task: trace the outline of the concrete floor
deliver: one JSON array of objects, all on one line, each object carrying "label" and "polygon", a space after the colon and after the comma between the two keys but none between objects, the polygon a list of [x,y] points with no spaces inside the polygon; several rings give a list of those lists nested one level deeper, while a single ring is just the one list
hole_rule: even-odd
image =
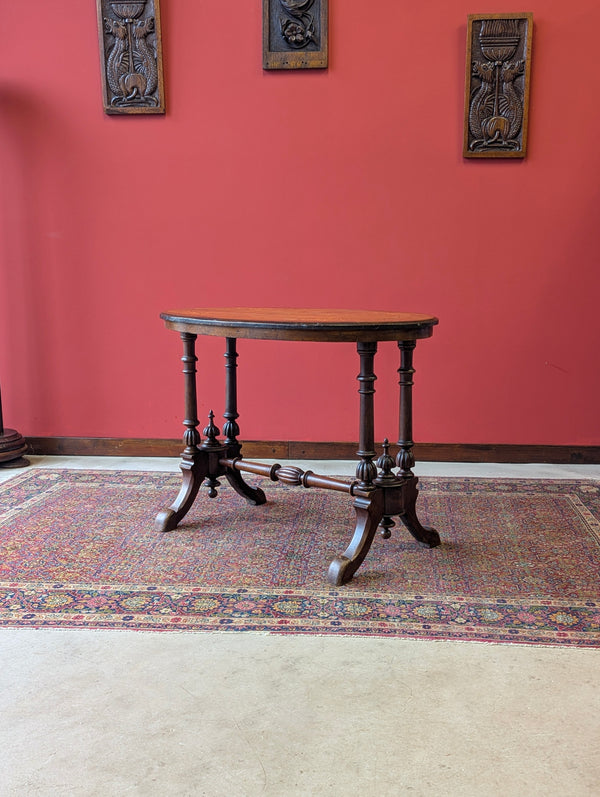
[{"label": "concrete floor", "polygon": [[[147,633],[103,631],[0,629],[0,797],[110,797],[114,795],[238,797],[290,797],[356,794],[362,797],[529,795],[572,797],[600,795],[600,651],[471,643],[319,637],[277,637],[257,634]],[[508,466],[422,463],[416,470],[421,475],[465,475],[600,479],[600,466]],[[70,459],[33,457],[34,466],[177,470],[177,460]],[[317,473],[353,473],[353,463],[311,463]],[[20,472],[0,471],[0,480]]]}]

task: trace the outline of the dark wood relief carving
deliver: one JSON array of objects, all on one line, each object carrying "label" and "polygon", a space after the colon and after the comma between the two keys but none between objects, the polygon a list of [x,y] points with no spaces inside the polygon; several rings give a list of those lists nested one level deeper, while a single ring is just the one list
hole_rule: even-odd
[{"label": "dark wood relief carving", "polygon": [[464,135],[463,157],[514,157],[525,157],[527,144],[528,117],[533,17],[531,13],[472,15],[468,16]]},{"label": "dark wood relief carving", "polygon": [[328,64],[328,0],[263,0],[263,69],[272,69],[326,68]]},{"label": "dark wood relief carving", "polygon": [[104,109],[107,114],[156,114],[165,112],[160,16],[160,0],[131,0],[125,3],[114,0],[97,0],[98,22]]}]

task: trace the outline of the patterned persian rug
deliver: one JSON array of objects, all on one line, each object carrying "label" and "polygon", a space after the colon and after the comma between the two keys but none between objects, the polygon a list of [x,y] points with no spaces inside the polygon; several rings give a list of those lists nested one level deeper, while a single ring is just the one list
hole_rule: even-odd
[{"label": "patterned persian rug", "polygon": [[351,498],[331,491],[288,487],[259,479],[269,503],[253,508],[235,494],[224,479],[217,498],[210,500],[204,489],[179,529],[164,535],[154,530],[154,516],[173,501],[181,484],[179,474],[31,469],[0,485],[0,625],[15,627],[63,627],[150,630],[234,631],[398,637],[600,647],[600,483],[588,481],[495,480],[460,478],[422,478],[419,508],[422,522],[437,527],[444,543],[436,549],[421,549],[399,522],[388,541],[377,536],[365,561],[350,584],[334,589],[325,579],[330,560],[347,548],[354,526]]}]

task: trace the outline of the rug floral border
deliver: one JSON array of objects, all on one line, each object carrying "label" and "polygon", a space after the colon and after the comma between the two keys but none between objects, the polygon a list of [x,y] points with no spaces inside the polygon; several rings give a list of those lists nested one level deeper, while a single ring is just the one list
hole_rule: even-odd
[{"label": "rug floral border", "polygon": [[145,585],[119,585],[51,584],[4,582],[0,584],[0,626],[9,627],[117,629],[256,632],[282,634],[340,635],[480,641],[600,647],[600,603],[547,600],[471,600],[461,596],[404,596],[364,593],[345,594],[337,590],[318,592],[311,590],[257,590],[242,588],[227,591],[207,588],[156,587]]}]

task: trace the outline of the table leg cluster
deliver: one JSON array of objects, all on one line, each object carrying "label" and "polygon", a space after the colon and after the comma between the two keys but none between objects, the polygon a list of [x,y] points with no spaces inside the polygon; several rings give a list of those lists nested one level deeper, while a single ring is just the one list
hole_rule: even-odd
[{"label": "table leg cluster", "polygon": [[[219,441],[220,430],[215,426],[212,410],[202,438],[198,432],[196,378],[195,334],[181,333],[184,351],[182,359],[185,387],[184,449],[181,460],[182,486],[174,503],[158,515],[156,523],[159,531],[172,531],[192,507],[202,483],[206,480],[210,497],[217,496],[218,478],[225,476],[234,490],[253,505],[264,504],[267,500],[264,492],[247,484],[242,477],[241,472],[257,474],[290,485],[331,489],[352,495],[356,518],[354,534],[345,552],[333,560],[328,571],[328,580],[333,586],[349,582],[369,551],[378,526],[384,539],[390,536],[390,530],[395,524],[392,518],[397,515],[416,540],[426,547],[435,547],[441,542],[436,530],[420,524],[416,510],[418,480],[411,471],[414,466],[412,431],[413,341],[400,341],[400,422],[399,449],[395,464],[389,453],[389,442],[385,440],[383,454],[374,462],[377,455],[374,442],[374,359],[377,349],[377,342],[358,342],[357,349],[360,358],[359,389],[360,400],[358,465],[356,471],[356,480],[350,481],[320,475],[292,466],[270,465],[242,460],[237,419],[237,355],[235,338],[226,338],[226,394],[224,442]],[[393,473],[394,463],[399,473]]]}]

